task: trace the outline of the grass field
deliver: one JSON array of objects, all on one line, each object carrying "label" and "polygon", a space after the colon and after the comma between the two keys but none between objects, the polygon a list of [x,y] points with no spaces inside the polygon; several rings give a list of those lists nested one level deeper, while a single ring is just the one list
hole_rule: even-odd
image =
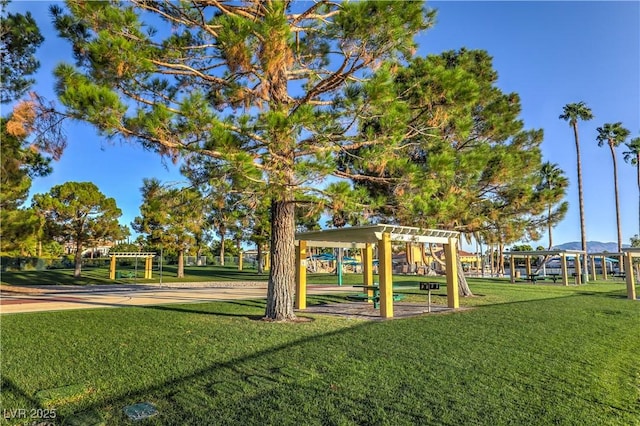
[{"label": "grass field", "polygon": [[[131,424],[122,409],[137,402],[152,402],[160,414],[139,424],[208,425],[212,424],[447,425],[471,424],[640,425],[640,303],[626,299],[623,282],[590,284],[579,287],[515,284],[485,280],[469,280],[476,297],[462,300],[463,305],[477,307],[463,312],[375,322],[302,314],[313,321],[299,323],[277,324],[258,321],[264,312],[264,302],[253,301],[5,315],[1,317],[2,385],[0,404],[4,414],[16,409],[55,409],[57,424]],[[310,298],[312,304],[338,300],[337,296]],[[409,297],[424,300],[424,293],[407,288]],[[24,419],[13,419],[8,423],[25,424]]]},{"label": "grass field", "polygon": [[[153,272],[153,278],[149,280],[144,279],[144,265],[142,261],[137,270],[134,266],[118,267],[116,272],[137,274],[137,278],[121,278],[114,280],[110,280],[108,266],[96,267],[82,267],[81,278],[75,280],[73,276],[74,269],[58,269],[39,271],[12,271],[2,272],[1,283],[7,285],[15,285],[19,286],[36,284],[45,285],[81,285],[106,284],[158,283],[160,280],[160,274],[156,267]],[[221,281],[259,281],[268,279],[268,274],[258,274],[255,270],[249,269],[239,272],[237,266],[223,266],[185,267],[185,278],[176,278],[176,265],[164,265],[162,273],[162,281],[167,283],[176,282]]]}]

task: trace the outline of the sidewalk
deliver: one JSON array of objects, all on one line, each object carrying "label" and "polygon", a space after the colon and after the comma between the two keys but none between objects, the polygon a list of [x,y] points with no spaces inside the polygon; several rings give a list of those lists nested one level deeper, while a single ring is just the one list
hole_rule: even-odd
[{"label": "sidewalk", "polygon": [[[200,283],[185,283],[157,284],[80,286],[32,286],[20,288],[3,286],[0,290],[0,314],[98,308],[155,305],[179,303],[193,303],[245,299],[265,299],[267,292],[267,282],[202,282]],[[313,295],[357,291],[352,286],[318,285],[308,285],[308,294]],[[20,294],[14,290],[21,290]]]}]

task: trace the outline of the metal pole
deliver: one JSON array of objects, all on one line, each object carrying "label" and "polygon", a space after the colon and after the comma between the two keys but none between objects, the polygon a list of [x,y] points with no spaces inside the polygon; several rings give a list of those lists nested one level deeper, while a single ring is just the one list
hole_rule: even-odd
[{"label": "metal pole", "polygon": [[162,285],[162,267],[163,253],[163,249],[161,245],[160,262],[159,266],[160,278],[160,288]]}]

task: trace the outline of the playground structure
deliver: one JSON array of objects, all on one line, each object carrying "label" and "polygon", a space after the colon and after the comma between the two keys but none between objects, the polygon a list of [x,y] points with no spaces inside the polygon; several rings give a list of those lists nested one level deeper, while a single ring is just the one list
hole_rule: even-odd
[{"label": "playground structure", "polygon": [[437,230],[383,224],[307,232],[296,234],[296,285],[295,304],[296,308],[302,310],[306,309],[307,247],[324,247],[361,249],[363,281],[364,286],[373,287],[373,245],[377,244],[379,259],[379,270],[380,316],[384,318],[390,318],[394,317],[393,308],[393,297],[392,258],[391,241],[443,244],[446,271],[448,308],[459,309],[458,278],[456,263],[457,241],[459,233],[455,231]]},{"label": "playground structure", "polygon": [[153,252],[117,252],[115,253],[109,253],[110,260],[109,277],[112,281],[116,279],[116,258],[145,258],[144,279],[152,279],[152,267],[153,259],[157,253]]}]

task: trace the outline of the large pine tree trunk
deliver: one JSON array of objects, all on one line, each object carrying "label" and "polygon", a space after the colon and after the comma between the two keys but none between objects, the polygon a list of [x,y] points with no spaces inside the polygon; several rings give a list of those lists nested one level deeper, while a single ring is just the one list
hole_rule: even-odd
[{"label": "large pine tree trunk", "polygon": [[271,220],[272,228],[270,252],[271,256],[271,265],[268,284],[267,303],[264,319],[278,321],[295,320],[296,318],[293,308],[293,300],[295,288],[295,227],[294,202],[286,201],[273,201],[271,205]]},{"label": "large pine tree trunk", "polygon": [[225,240],[226,228],[222,227],[221,226],[219,231],[221,240],[220,245],[220,265],[223,266],[225,265],[224,256],[225,258]]},{"label": "large pine tree trunk", "polygon": [[81,276],[82,254],[82,244],[78,243],[76,245],[75,261],[74,278],[80,278]]},{"label": "large pine tree trunk", "polygon": [[263,257],[262,244],[258,243],[257,246],[257,273],[261,274],[265,271],[264,270],[262,262],[263,262]]},{"label": "large pine tree trunk", "polygon": [[177,278],[183,278],[184,276],[184,249],[180,249],[178,253],[178,261],[177,274]]}]

